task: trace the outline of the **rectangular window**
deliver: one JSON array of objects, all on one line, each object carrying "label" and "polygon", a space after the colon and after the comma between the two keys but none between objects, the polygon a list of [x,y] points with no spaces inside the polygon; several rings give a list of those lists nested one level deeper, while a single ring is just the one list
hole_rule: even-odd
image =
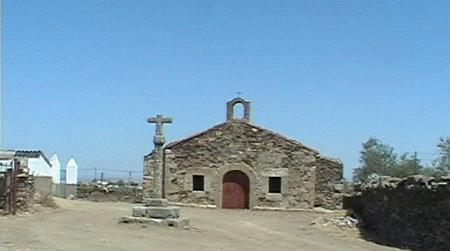
[{"label": "rectangular window", "polygon": [[193,191],[204,191],[204,176],[202,175],[193,175]]},{"label": "rectangular window", "polygon": [[269,177],[269,193],[281,193],[281,177]]}]

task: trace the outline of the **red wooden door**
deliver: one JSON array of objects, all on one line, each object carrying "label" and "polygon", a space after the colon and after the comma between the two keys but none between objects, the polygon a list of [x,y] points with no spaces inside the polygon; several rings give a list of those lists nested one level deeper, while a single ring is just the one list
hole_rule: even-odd
[{"label": "red wooden door", "polygon": [[238,170],[234,170],[229,172],[225,174],[223,178],[222,197],[222,208],[249,208],[249,180],[248,176],[244,173]]}]

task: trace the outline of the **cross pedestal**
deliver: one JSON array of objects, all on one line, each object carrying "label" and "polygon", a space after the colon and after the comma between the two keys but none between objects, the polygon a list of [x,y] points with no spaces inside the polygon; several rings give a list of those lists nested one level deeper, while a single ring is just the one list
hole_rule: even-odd
[{"label": "cross pedestal", "polygon": [[184,217],[180,217],[180,210],[178,207],[170,206],[168,201],[166,199],[156,198],[149,198],[144,200],[144,206],[137,206],[132,208],[132,216],[125,216],[121,218],[120,222],[125,223],[139,223],[160,225],[164,225],[172,227],[184,228],[189,225],[189,218]]},{"label": "cross pedestal", "polygon": [[[155,148],[148,159],[146,159],[146,164],[145,168],[153,169],[146,172],[154,172],[148,177],[151,182],[151,198],[144,198],[144,205],[135,207],[132,208],[132,216],[125,216],[121,218],[120,222],[125,223],[138,223],[163,225],[175,227],[186,227],[189,223],[189,219],[187,218],[180,217],[180,209],[170,205],[167,199],[164,199],[164,178],[165,174],[164,167],[164,151],[163,146],[165,142],[165,139],[163,131],[163,125],[166,123],[172,123],[172,119],[159,114],[155,117],[148,118],[147,122],[156,124],[154,140]],[[144,183],[146,182],[146,178],[144,175]]]}]

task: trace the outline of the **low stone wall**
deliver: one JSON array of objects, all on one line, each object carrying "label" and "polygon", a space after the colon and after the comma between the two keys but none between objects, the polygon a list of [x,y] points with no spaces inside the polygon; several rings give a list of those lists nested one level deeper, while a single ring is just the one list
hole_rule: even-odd
[{"label": "low stone wall", "polygon": [[362,221],[362,225],[363,235],[376,242],[387,245],[414,250],[450,250],[450,177],[432,178],[421,176],[412,176],[404,179],[400,179],[387,177],[380,177],[365,184],[361,188],[361,194],[357,197],[353,197],[348,200],[347,208],[350,206]]},{"label": "low stone wall", "polygon": [[35,191],[34,184],[34,178],[24,173],[23,174],[19,174],[17,177],[17,188],[16,207],[18,211],[25,211],[34,205],[34,200]]},{"label": "low stone wall", "polygon": [[129,202],[133,203],[142,202],[143,198],[143,190],[141,186],[132,186],[124,185],[120,186],[112,184],[86,183],[82,183],[78,185],[76,197],[81,199],[98,202],[112,201],[117,202]]},{"label": "low stone wall", "polygon": [[42,176],[34,176],[34,183],[35,191],[44,195],[53,193],[52,192],[52,187],[53,183],[52,181],[52,177]]}]

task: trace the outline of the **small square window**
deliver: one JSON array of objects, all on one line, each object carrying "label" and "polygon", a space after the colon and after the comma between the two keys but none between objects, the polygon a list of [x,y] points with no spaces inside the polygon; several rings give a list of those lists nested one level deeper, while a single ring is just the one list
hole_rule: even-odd
[{"label": "small square window", "polygon": [[269,177],[269,193],[281,193],[281,177]]},{"label": "small square window", "polygon": [[193,175],[193,191],[204,191],[204,176],[202,175]]}]

